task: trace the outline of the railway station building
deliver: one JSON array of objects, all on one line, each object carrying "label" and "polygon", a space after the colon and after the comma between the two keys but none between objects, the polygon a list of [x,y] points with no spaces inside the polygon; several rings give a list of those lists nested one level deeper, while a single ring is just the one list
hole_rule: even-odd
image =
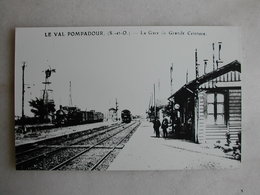
[{"label": "railway station building", "polygon": [[234,143],[241,139],[241,65],[239,61],[234,61],[211,72],[205,74],[187,83],[183,86],[171,96],[168,99],[173,102],[174,105],[178,105],[174,112],[178,112],[177,116],[179,125],[177,129],[175,126],[175,133],[180,137],[191,140],[196,143],[214,143],[218,142],[225,143],[227,140],[227,136],[229,136],[229,140]]}]

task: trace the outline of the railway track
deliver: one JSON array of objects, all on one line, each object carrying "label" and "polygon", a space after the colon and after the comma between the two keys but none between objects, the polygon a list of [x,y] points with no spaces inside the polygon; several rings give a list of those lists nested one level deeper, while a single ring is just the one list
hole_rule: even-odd
[{"label": "railway track", "polygon": [[[64,140],[57,145],[52,144],[50,145],[39,145],[33,148],[30,148],[17,154],[17,161],[16,166],[18,170],[55,170],[57,166],[61,162],[67,161],[69,159],[76,153],[78,154],[83,152],[90,148],[94,145],[101,142],[101,140],[105,140],[105,137],[110,137],[115,134],[114,131],[119,131],[120,128],[124,129],[125,124],[121,124],[104,129],[100,131],[93,131],[83,135],[82,137],[78,137],[74,139],[70,138],[71,139]],[[134,124],[129,124],[132,125]]]},{"label": "railway track", "polygon": [[85,130],[67,135],[62,135],[57,137],[51,138],[33,143],[25,144],[20,146],[16,146],[15,151],[16,149],[16,159],[19,158],[19,157],[40,149],[40,145],[47,145],[60,144],[68,140],[72,140],[78,137],[82,137],[82,136],[90,134],[94,132],[99,131],[103,129],[107,128],[107,126],[103,126],[97,128]]},{"label": "railway track", "polygon": [[[140,122],[138,125],[134,127],[135,128],[131,130],[128,134],[118,141],[118,143],[114,145],[114,147],[109,150],[99,161],[90,168],[91,171],[96,170],[101,170],[99,169],[98,169],[103,162],[105,162],[106,158],[107,160],[109,156],[110,155],[117,149],[119,145],[129,137],[137,128],[140,124]],[[118,148],[120,149],[124,148],[122,147],[123,148]]]},{"label": "railway track", "polygon": [[[26,165],[27,165],[34,162],[33,161],[37,159],[44,158],[49,155],[53,153],[59,152],[61,150],[67,147],[74,145],[83,141],[89,139],[99,136],[115,129],[122,126],[124,124],[116,124],[118,125],[114,125],[107,127],[103,127],[90,130],[82,131],[82,133],[76,137],[68,135],[66,136],[62,136],[62,138],[58,137],[56,141],[56,139],[52,139],[51,142],[40,142],[33,145],[28,148],[28,150],[26,146],[25,150],[19,150],[21,151],[16,154],[16,168],[19,169],[24,169]],[[42,144],[44,145],[39,145]]]},{"label": "railway track", "polygon": [[[80,170],[98,170],[97,168],[111,155],[114,150],[119,149],[119,150],[123,148],[123,146],[119,146],[122,142],[134,132],[140,124],[139,122],[135,122],[137,123],[133,123],[120,131],[108,137],[89,147],[85,150],[77,154],[69,159],[65,161],[53,168],[51,169],[54,170],[69,170],[73,169]],[[111,142],[111,139],[116,139],[107,145],[105,143],[110,141]],[[96,151],[99,150],[98,152]]]}]

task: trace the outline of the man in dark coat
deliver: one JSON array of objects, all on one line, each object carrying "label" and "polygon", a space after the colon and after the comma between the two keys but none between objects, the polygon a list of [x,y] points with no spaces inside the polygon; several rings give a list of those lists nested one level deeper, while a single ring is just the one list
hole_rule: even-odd
[{"label": "man in dark coat", "polygon": [[160,133],[159,129],[161,125],[160,120],[159,122],[158,118],[155,118],[154,122],[153,127],[156,133],[156,137],[160,137]]},{"label": "man in dark coat", "polygon": [[167,118],[164,118],[162,122],[162,126],[161,127],[163,130],[163,136],[164,138],[168,137],[167,132],[168,125],[168,121]]}]

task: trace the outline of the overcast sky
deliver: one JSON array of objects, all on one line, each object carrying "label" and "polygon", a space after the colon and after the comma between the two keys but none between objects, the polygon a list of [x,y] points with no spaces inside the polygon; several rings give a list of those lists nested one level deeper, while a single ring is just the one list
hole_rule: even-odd
[{"label": "overcast sky", "polygon": [[[222,61],[226,64],[234,60],[241,60],[240,34],[237,28],[225,27],[110,27],[103,28],[99,27],[91,28],[20,28],[16,30],[15,79],[15,115],[21,116],[22,103],[22,62],[26,60],[25,79],[26,86],[25,93],[25,115],[32,116],[28,102],[32,98],[39,97],[44,86],[41,82],[44,80],[44,70],[50,67],[57,70],[50,77],[51,84],[50,87],[53,91],[53,97],[57,108],[61,105],[69,105],[69,83],[71,80],[72,86],[72,97],[73,105],[77,106],[83,110],[91,110],[92,109],[106,113],[108,109],[115,106],[115,99],[117,98],[119,105],[119,110],[128,109],[134,114],[144,114],[148,107],[150,98],[153,92],[153,84],[156,84],[156,94],[157,98],[165,102],[170,95],[170,67],[173,62],[173,91],[177,90],[186,82],[186,72],[188,69],[189,75],[189,80],[195,79],[194,52],[198,48],[198,62],[201,64],[200,69],[200,76],[203,72],[203,59],[209,59],[207,72],[212,71],[212,43],[215,43],[215,55],[217,60],[218,54],[217,42],[222,41],[221,55]],[[66,36],[68,32],[87,32],[95,30],[105,32],[105,36],[79,36],[45,37],[44,32],[63,32]],[[113,32],[127,30],[131,35],[106,35],[111,29]],[[144,32],[152,31],[159,32],[159,35],[140,35],[141,30]],[[204,35],[187,35],[187,31],[207,33]],[[169,31],[179,32],[183,31],[186,35],[169,35]],[[167,33],[163,36],[161,32]]]}]

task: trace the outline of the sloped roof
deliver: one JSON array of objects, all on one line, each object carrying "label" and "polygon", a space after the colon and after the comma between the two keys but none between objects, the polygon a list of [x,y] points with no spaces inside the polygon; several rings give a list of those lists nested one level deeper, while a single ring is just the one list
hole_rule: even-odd
[{"label": "sloped roof", "polygon": [[197,85],[201,85],[202,84],[218,77],[227,73],[231,71],[236,71],[241,72],[241,63],[236,60],[230,63],[219,68],[202,76],[197,79],[195,79],[186,84],[177,91],[172,95],[167,99],[169,99],[178,95],[179,94],[184,92],[185,91],[189,92],[187,93],[192,93],[196,88]]}]

